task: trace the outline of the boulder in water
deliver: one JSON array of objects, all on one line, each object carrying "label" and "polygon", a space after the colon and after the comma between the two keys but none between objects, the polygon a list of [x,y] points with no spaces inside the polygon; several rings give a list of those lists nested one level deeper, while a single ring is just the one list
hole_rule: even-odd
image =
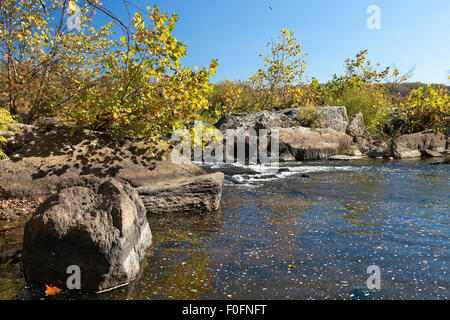
[{"label": "boulder in water", "polygon": [[25,227],[23,246],[23,266],[27,280],[33,283],[48,284],[55,284],[61,280],[64,284],[68,276],[67,269],[71,266],[77,266],[81,272],[81,291],[99,291],[125,284],[137,276],[140,268],[140,264],[152,242],[152,237],[149,225],[147,221],[145,208],[137,192],[130,187],[110,178],[97,188],[73,187],[65,189],[47,199],[38,208]]}]

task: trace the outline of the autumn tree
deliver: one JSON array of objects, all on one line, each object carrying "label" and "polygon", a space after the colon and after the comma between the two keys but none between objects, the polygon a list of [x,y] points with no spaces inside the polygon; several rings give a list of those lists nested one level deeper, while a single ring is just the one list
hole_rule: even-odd
[{"label": "autumn tree", "polygon": [[255,109],[262,110],[274,108],[286,108],[292,104],[295,90],[296,87],[302,84],[304,71],[306,63],[304,59],[308,54],[303,55],[300,44],[298,44],[293,32],[283,28],[277,41],[267,43],[267,48],[260,55],[264,60],[264,66],[255,73],[248,81],[252,88],[254,88],[256,94],[255,105]]},{"label": "autumn tree", "polygon": [[[37,0],[5,0],[0,3],[0,51],[4,58],[5,83],[0,89],[0,93],[8,110],[26,122],[32,122],[43,116],[57,115],[72,125],[104,130],[128,136],[165,134],[191,117],[199,110],[207,106],[207,97],[211,89],[209,78],[214,74],[217,63],[214,59],[207,68],[192,70],[181,65],[181,60],[186,54],[186,46],[174,38],[173,33],[178,17],[161,12],[158,7],[148,8],[146,14],[136,13],[128,27],[116,18],[97,1],[88,0],[84,1],[50,0],[45,2]],[[96,29],[92,23],[97,12],[106,13],[111,18],[109,24]],[[77,28],[72,28],[66,21],[77,14]],[[121,27],[123,34],[118,41],[114,31],[116,26]]]},{"label": "autumn tree", "polygon": [[[1,69],[5,80],[0,89],[0,93],[5,105],[11,113],[20,117],[22,121],[30,123],[42,116],[51,112],[59,107],[69,100],[76,89],[76,81],[84,81],[83,66],[95,57],[96,53],[110,46],[106,36],[111,35],[112,23],[98,30],[89,25],[96,11],[87,1],[76,5],[73,1],[55,0],[46,1],[32,0],[2,0],[0,4],[0,53],[3,57],[4,68]],[[79,9],[81,14],[79,15],[80,31],[70,30],[67,24],[67,17],[75,13],[74,9]]]}]

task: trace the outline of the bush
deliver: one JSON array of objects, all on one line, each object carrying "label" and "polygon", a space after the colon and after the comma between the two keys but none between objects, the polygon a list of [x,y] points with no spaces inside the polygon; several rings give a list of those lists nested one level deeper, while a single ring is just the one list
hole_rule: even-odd
[{"label": "bush", "polygon": [[419,87],[418,89],[412,90],[407,99],[402,105],[401,108],[402,114],[404,118],[408,119],[411,125],[410,128],[411,132],[419,132],[427,129],[431,129],[435,131],[446,132],[450,127],[450,96],[449,91],[439,86],[433,86],[429,85],[426,87]]},{"label": "bush", "polygon": [[387,93],[387,87],[381,82],[399,82],[407,79],[403,76],[401,80],[397,80],[399,74],[398,70],[390,71],[390,66],[378,71],[379,64],[373,66],[367,58],[367,49],[358,53],[355,59],[346,59],[344,64],[345,74],[341,76],[334,75],[333,80],[328,82],[323,91],[322,101],[327,105],[342,105],[346,107],[349,116],[352,116],[360,111],[363,115],[365,123],[369,131],[374,135],[378,137],[383,135],[382,130],[383,126],[388,120],[393,107],[393,98]]},{"label": "bush", "polygon": [[2,132],[6,132],[11,130],[10,126],[14,123],[14,121],[7,110],[0,108],[0,159],[3,158],[7,158],[6,154],[4,152],[1,147],[6,143],[6,139],[2,136]]}]

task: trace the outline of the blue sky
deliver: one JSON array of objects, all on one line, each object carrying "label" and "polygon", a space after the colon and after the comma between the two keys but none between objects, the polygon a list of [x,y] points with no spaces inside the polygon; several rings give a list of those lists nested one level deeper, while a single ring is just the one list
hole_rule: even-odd
[{"label": "blue sky", "polygon": [[[164,11],[179,14],[179,21],[174,32],[177,39],[188,45],[188,55],[182,62],[188,66],[207,66],[212,58],[219,58],[219,67],[214,82],[226,78],[232,80],[245,80],[259,68],[262,62],[258,56],[266,42],[277,37],[281,29],[285,28],[293,30],[304,51],[308,53],[306,71],[308,77],[315,77],[322,83],[330,79],[334,73],[341,74],[343,63],[346,57],[354,57],[357,52],[364,49],[369,49],[369,59],[373,62],[380,62],[382,66],[395,65],[404,73],[414,67],[414,77],[409,81],[421,81],[427,83],[449,83],[447,76],[450,69],[450,0],[419,1],[415,0],[308,0],[165,0],[161,1],[139,0],[130,0],[136,5],[142,8],[156,4]],[[381,10],[381,30],[369,30],[366,25],[366,21],[369,16],[366,12],[369,5],[378,5]],[[121,18],[126,19],[127,15],[121,0],[103,0],[104,5]],[[129,6],[130,11],[135,11],[134,6]]]}]

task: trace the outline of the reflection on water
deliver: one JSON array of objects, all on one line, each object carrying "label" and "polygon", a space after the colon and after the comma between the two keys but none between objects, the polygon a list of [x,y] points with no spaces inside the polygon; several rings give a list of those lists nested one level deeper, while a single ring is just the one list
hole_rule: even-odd
[{"label": "reflection on water", "polygon": [[[450,173],[447,166],[435,166],[416,161],[386,163],[376,162],[319,162],[287,165],[283,168],[239,168],[215,168],[228,174],[220,212],[200,215],[154,216],[149,219],[154,238],[154,244],[144,264],[139,278],[127,287],[97,296],[84,296],[82,298],[119,299],[348,299],[357,292],[363,292],[368,276],[367,267],[374,264],[381,268],[382,290],[375,297],[391,299],[448,299],[450,295],[449,258],[449,231]],[[308,172],[309,178],[301,175]],[[260,175],[254,180],[251,175]]]}]

